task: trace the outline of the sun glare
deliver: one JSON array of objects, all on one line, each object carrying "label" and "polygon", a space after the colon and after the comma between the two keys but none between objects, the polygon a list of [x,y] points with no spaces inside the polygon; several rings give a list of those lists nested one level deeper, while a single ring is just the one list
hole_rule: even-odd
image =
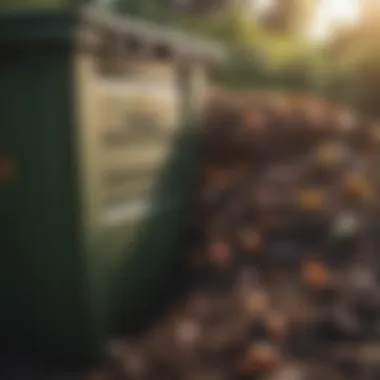
[{"label": "sun glare", "polygon": [[[317,4],[315,13],[309,29],[310,37],[313,39],[322,41],[329,37],[335,26],[348,25],[355,23],[360,18],[360,4],[361,0],[315,0]],[[276,4],[276,0],[248,0],[248,4],[252,5],[252,10],[261,14]]]},{"label": "sun glare", "polygon": [[324,39],[328,37],[335,25],[346,25],[353,24],[359,18],[360,14],[359,0],[320,0],[311,30],[311,36],[316,39]]}]

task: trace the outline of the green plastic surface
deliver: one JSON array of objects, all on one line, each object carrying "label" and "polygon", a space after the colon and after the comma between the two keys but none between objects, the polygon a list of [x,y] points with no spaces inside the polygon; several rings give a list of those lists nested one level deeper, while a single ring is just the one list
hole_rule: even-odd
[{"label": "green plastic surface", "polygon": [[[0,179],[0,279],[0,340],[3,347],[49,354],[62,360],[85,362],[97,357],[110,334],[137,328],[142,319],[163,304],[169,297],[183,257],[183,239],[187,216],[189,197],[198,176],[199,162],[198,140],[196,131],[183,122],[167,147],[169,152],[167,161],[147,176],[155,175],[149,198],[151,207],[139,218],[110,227],[93,227],[93,221],[86,219],[86,194],[82,187],[87,168],[83,163],[83,154],[92,159],[78,133],[84,127],[78,118],[80,107],[76,99],[76,85],[75,58],[81,53],[73,49],[78,19],[74,13],[51,14],[42,15],[0,15],[0,33],[7,31],[7,38],[0,38],[0,165],[5,159],[13,163],[14,175],[10,180]],[[183,110],[187,109],[186,95],[183,99]],[[183,96],[188,91],[182,82]],[[103,192],[94,188],[89,191]]]}]

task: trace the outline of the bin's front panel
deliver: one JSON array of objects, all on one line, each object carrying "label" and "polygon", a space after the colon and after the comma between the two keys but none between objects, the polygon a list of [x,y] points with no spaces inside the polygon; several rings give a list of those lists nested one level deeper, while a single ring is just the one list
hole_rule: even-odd
[{"label": "bin's front panel", "polygon": [[178,124],[176,114],[178,99],[178,94],[175,88],[169,85],[155,88],[151,85],[146,85],[130,83],[112,83],[104,80],[100,85],[104,95],[101,106],[103,130],[100,136],[103,154],[103,164],[101,168],[101,185],[103,190],[102,203],[100,207],[101,221],[105,226],[129,220],[129,214],[127,210],[135,204],[143,202],[149,198],[170,153],[171,143],[174,130]]},{"label": "bin's front panel", "polygon": [[[106,243],[107,251],[116,257],[123,254],[137,231],[131,228],[152,212],[154,207],[153,200],[159,187],[161,179],[171,153],[175,130],[178,125],[178,101],[179,95],[173,83],[158,86],[154,83],[137,83],[132,81],[115,83],[104,78],[99,84],[101,95],[99,110],[99,119],[102,123],[100,138],[102,162],[99,168],[99,174],[98,178],[101,191],[98,208],[99,225],[102,230],[101,235]],[[129,231],[131,236],[127,236]]]},{"label": "bin's front panel", "polygon": [[[135,73],[114,78],[100,72],[96,59],[82,55],[77,58],[80,88],[80,130],[83,196],[84,204],[84,224],[89,255],[89,274],[94,300],[94,307],[103,309],[104,319],[110,308],[110,293],[115,295],[122,289],[124,303],[131,307],[137,293],[142,295],[145,281],[153,281],[167,266],[165,256],[170,257],[172,251],[171,246],[177,224],[179,198],[183,195],[176,183],[163,183],[167,167],[170,163],[180,123],[180,93],[173,66],[166,67],[169,73],[164,80],[162,75],[140,76]],[[159,216],[159,222],[151,227],[150,220]],[[148,243],[141,246],[141,240]]]}]

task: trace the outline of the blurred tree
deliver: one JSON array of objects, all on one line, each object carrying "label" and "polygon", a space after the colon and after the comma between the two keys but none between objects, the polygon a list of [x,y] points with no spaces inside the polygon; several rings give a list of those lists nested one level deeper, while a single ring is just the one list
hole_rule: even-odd
[{"label": "blurred tree", "polygon": [[359,22],[354,26],[338,31],[332,40],[328,43],[324,52],[327,60],[334,69],[335,73],[331,79],[331,88],[334,88],[335,94],[341,99],[352,103],[364,111],[378,115],[380,114],[380,47],[378,43],[378,36],[380,32],[380,4],[376,1],[368,0],[363,3],[362,16]]},{"label": "blurred tree", "polygon": [[315,9],[317,3],[316,0],[273,0],[273,3],[262,16],[262,25],[272,31],[282,34],[287,34],[294,35],[305,34],[306,29],[310,23],[310,19]]}]

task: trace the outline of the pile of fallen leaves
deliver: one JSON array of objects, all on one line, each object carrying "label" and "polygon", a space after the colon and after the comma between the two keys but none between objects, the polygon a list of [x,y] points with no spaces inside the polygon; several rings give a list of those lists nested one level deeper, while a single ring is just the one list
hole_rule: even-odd
[{"label": "pile of fallen leaves", "polygon": [[303,95],[286,95],[258,92],[216,94],[210,98],[204,129],[204,161],[203,184],[193,216],[196,237],[188,252],[191,273],[188,292],[180,303],[173,306],[167,315],[142,336],[133,340],[122,340],[109,343],[109,352],[116,373],[126,379],[221,380],[246,379],[297,380],[380,379],[380,273],[379,266],[380,220],[379,185],[377,171],[380,130],[375,121],[363,117],[341,106]]}]

